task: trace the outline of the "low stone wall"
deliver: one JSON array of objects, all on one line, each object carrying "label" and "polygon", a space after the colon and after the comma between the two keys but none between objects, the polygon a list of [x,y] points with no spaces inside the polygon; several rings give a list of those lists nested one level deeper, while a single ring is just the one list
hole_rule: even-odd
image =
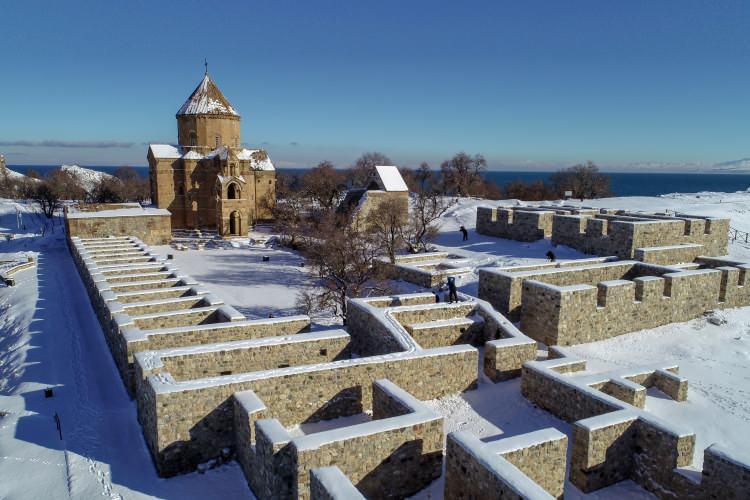
[{"label": "low stone wall", "polygon": [[[506,380],[520,375],[522,363],[536,358],[536,342],[525,335],[497,311],[486,301],[461,294],[461,303],[433,303],[431,294],[414,294],[400,297],[399,301],[376,299],[355,299],[349,301],[348,329],[352,337],[353,349],[356,353],[373,355],[407,351],[416,347],[431,348],[468,343],[475,346],[485,346],[483,368],[486,375],[495,382]],[[412,305],[400,305],[407,302]]]},{"label": "low stone wall", "polygon": [[[520,320],[522,331],[531,338],[549,345],[568,345],[601,340],[629,332],[692,319],[712,309],[750,305],[750,288],[744,286],[747,265],[740,264],[711,267],[703,265],[701,269],[683,269],[673,266],[661,266],[632,261],[616,261],[586,265],[536,269],[524,267],[493,270],[480,270],[479,295],[513,319]],[[725,259],[719,264],[730,264]]]},{"label": "low stone wall", "polygon": [[420,254],[400,255],[396,256],[396,260],[393,264],[386,258],[376,259],[375,265],[383,275],[391,279],[402,280],[426,288],[433,288],[446,283],[449,276],[456,276],[470,273],[472,268],[463,266],[465,259],[451,259],[447,252],[432,252]]},{"label": "low stone wall", "polygon": [[36,264],[32,256],[28,256],[26,262],[20,263],[12,266],[7,269],[0,274],[0,279],[8,286],[15,286],[15,280],[14,275],[19,272],[28,269],[35,267]]},{"label": "low stone wall", "polygon": [[448,499],[515,498],[544,499],[563,498],[566,470],[567,436],[554,429],[549,428],[534,432],[486,443],[467,432],[453,432],[448,435],[446,454],[446,471],[444,497]]},{"label": "low stone wall", "polygon": [[537,211],[530,207],[506,208],[477,207],[476,222],[476,232],[483,235],[491,236],[520,241],[529,242],[551,237],[553,211]]},{"label": "low stone wall", "polygon": [[635,261],[612,261],[611,257],[600,258],[532,265],[479,270],[479,283],[478,292],[479,298],[487,301],[503,314],[508,316],[515,321],[520,318],[524,280],[535,280],[561,286],[577,284],[595,284],[600,281],[623,278],[629,274],[636,263]]},{"label": "low stone wall", "polygon": [[336,465],[314,469],[310,470],[310,496],[311,500],[365,500],[365,497],[352,485],[350,481]]},{"label": "low stone wall", "polygon": [[689,251],[685,249],[664,248],[688,244],[697,244],[703,246],[702,254],[707,255],[725,255],[727,251],[729,220],[680,214],[675,215],[631,213],[603,209],[600,214],[592,216],[587,214],[575,215],[554,215],[552,221],[552,233],[551,240],[553,245],[562,244],[586,253],[602,255],[614,255],[624,259],[634,259],[638,249],[651,249],[662,246],[658,259],[658,263],[673,264],[681,261]]},{"label": "low stone wall", "polygon": [[267,414],[276,418],[285,426],[301,422],[311,422],[360,413],[372,409],[371,383],[375,380],[386,377],[421,400],[436,398],[474,388],[476,384],[478,355],[476,349],[469,346],[453,346],[400,353],[377,357],[343,360],[325,364],[288,368],[181,382],[176,381],[165,372],[147,378],[141,383],[143,371],[139,362],[153,354],[140,352],[136,357],[136,380],[141,384],[137,389],[139,417],[160,474],[170,475],[191,470],[198,464],[220,455],[222,448],[234,448],[234,438],[232,430],[233,414],[229,398],[235,392],[251,390],[268,406]]},{"label": "low stone wall", "polygon": [[[704,451],[707,466],[703,471],[701,481],[691,479],[679,472],[676,468],[691,466],[696,437],[680,425],[662,420],[643,410],[646,387],[657,387],[670,397],[683,402],[687,396],[687,381],[677,376],[677,367],[672,365],[657,365],[619,370],[591,375],[570,377],[568,373],[585,370],[585,362],[558,348],[552,348],[550,360],[525,363],[522,377],[522,393],[538,406],[573,424],[572,449],[569,480],[582,491],[588,493],[628,478],[662,498],[740,498],[747,493],[750,461],[736,456],[729,456],[722,450],[722,458],[713,446]],[[743,478],[739,481],[724,481],[733,475]]]},{"label": "low stone wall", "polygon": [[144,209],[137,204],[121,204],[113,205],[101,204],[95,206],[95,210],[82,211],[80,207],[65,207],[65,224],[68,237],[91,238],[104,238],[112,236],[135,236],[147,244],[154,245],[168,244],[171,239],[171,215],[168,210],[151,208]]},{"label": "low stone wall", "polygon": [[[115,362],[130,393],[134,395],[135,385],[133,368],[134,354],[142,351],[210,344],[221,342],[293,335],[309,329],[310,319],[306,316],[249,320],[202,289],[196,283],[156,256],[137,238],[82,239],[74,237],[69,240],[71,252],[100,322]],[[212,372],[207,365],[203,365],[206,372],[218,374],[234,369],[242,360],[234,360],[232,355],[226,355],[225,364],[217,363]],[[317,355],[329,360],[342,355],[338,346],[332,346],[330,355],[327,346],[317,346]],[[272,356],[263,361],[267,367],[284,364],[283,357]],[[136,258],[133,262],[111,264],[122,254]],[[260,359],[260,353],[274,348],[268,345],[252,352]]]},{"label": "low stone wall", "polygon": [[[248,449],[248,454],[239,454],[247,460],[241,462],[255,494],[261,499],[285,497],[307,499],[311,497],[310,472],[318,468],[337,465],[343,475],[367,498],[403,498],[419,491],[441,475],[443,450],[442,418],[411,395],[388,380],[377,380],[372,383],[373,402],[373,421],[299,437],[291,437],[277,420],[244,421],[236,425],[247,428],[239,435],[248,437],[250,425],[255,425],[256,443],[244,442],[237,445]],[[259,399],[254,399],[254,407],[263,403]]]},{"label": "low stone wall", "polygon": [[223,376],[254,371],[259,371],[329,362],[349,358],[349,335],[343,330],[332,330],[320,332],[298,334],[288,337],[276,337],[202,345],[199,350],[194,346],[173,348],[154,352],[137,353],[135,357],[144,356],[139,362],[141,368],[141,377],[147,377],[158,373],[167,372],[177,381]]},{"label": "low stone wall", "polygon": [[635,248],[634,259],[642,262],[660,265],[666,265],[682,263],[693,263],[697,257],[705,253],[705,249],[703,245],[697,244],[684,244],[679,245],[643,248]]}]

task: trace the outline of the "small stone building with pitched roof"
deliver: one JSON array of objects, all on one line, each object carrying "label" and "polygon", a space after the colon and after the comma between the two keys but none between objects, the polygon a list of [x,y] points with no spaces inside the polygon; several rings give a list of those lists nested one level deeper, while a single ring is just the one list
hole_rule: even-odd
[{"label": "small stone building with pitched roof", "polygon": [[382,203],[392,200],[399,204],[404,217],[408,216],[408,207],[409,191],[407,185],[396,166],[376,166],[372,175],[364,187],[349,189],[338,207],[339,213],[349,213],[358,220],[363,221],[367,219],[368,215]]},{"label": "small stone building with pitched roof", "polygon": [[238,236],[247,235],[249,227],[253,222],[272,218],[268,207],[275,201],[275,169],[266,151],[242,148],[241,144],[240,117],[207,73],[177,113],[178,145],[150,144],[147,156],[149,165],[152,198],[154,205],[172,212],[172,228],[213,228],[222,236]]}]

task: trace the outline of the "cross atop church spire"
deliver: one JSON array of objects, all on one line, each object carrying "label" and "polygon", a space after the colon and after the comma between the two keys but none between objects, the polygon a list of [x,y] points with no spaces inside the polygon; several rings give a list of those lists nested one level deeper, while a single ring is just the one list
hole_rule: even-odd
[{"label": "cross atop church spire", "polygon": [[203,74],[207,75],[208,74],[207,70],[208,66],[207,60],[205,57],[204,59],[205,73]]}]

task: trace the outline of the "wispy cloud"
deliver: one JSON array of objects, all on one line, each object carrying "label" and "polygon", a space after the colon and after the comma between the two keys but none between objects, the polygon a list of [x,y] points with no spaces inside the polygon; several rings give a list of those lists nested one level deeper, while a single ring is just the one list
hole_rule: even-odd
[{"label": "wispy cloud", "polygon": [[53,140],[32,141],[26,140],[19,140],[15,141],[0,141],[0,147],[33,147],[56,148],[89,148],[100,149],[123,148],[130,148],[134,146],[135,142],[107,141],[75,141]]},{"label": "wispy cloud", "polygon": [[295,147],[299,146],[299,142],[293,141],[291,142],[289,142],[289,146],[291,146]]}]

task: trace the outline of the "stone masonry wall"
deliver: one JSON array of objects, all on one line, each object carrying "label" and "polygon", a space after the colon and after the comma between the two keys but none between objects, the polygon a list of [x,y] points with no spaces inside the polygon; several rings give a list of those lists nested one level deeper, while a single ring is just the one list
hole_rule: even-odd
[{"label": "stone masonry wall", "polygon": [[105,238],[111,236],[135,236],[147,244],[152,245],[161,245],[169,243],[171,239],[171,219],[169,214],[161,215],[117,216],[109,217],[104,217],[100,215],[84,218],[65,218],[67,237],[94,238]]},{"label": "stone masonry wall", "polygon": [[452,432],[447,437],[444,499],[478,499],[482,498],[539,499],[562,498],[565,480],[567,440],[565,435],[552,428],[486,443],[467,432]]},{"label": "stone masonry wall", "polygon": [[[190,470],[196,465],[220,454],[222,448],[233,447],[232,409],[229,398],[234,392],[252,390],[268,406],[268,414],[280,420],[284,425],[333,418],[370,410],[372,405],[371,385],[374,380],[386,377],[419,399],[431,399],[473,388],[476,383],[477,350],[467,346],[456,346],[388,356],[382,359],[364,358],[308,367],[294,367],[278,371],[221,377],[202,381],[164,383],[151,376],[137,390],[139,418],[161,475],[169,475]],[[141,367],[136,363],[137,381],[141,380]]]},{"label": "stone masonry wall", "polygon": [[185,349],[176,348],[159,354],[162,365],[157,368],[142,371],[142,376],[147,377],[156,373],[167,372],[177,381],[214,377],[279,368],[329,362],[348,358],[349,335],[342,331],[340,335],[298,334],[287,342],[279,342],[274,339],[264,339],[240,343],[207,344],[205,350],[197,351],[193,348]]},{"label": "stone masonry wall", "polygon": [[[686,399],[688,382],[676,375],[676,366],[632,368],[568,378],[567,373],[585,369],[585,363],[555,347],[548,361],[527,362],[522,378],[522,393],[531,401],[566,421],[574,422],[570,468],[570,481],[582,491],[588,493],[626,479],[631,479],[660,498],[734,498],[739,490],[736,481],[714,481],[715,476],[725,478],[731,475],[742,478],[739,483],[746,487],[750,476],[750,461],[737,457],[714,461],[714,449],[705,450],[706,464],[700,482],[689,478],[676,470],[691,465],[695,444],[695,435],[677,423],[664,421],[643,410],[646,386],[658,386],[678,402]],[[621,389],[616,391],[610,390],[616,385]],[[711,469],[719,462],[718,470]]]},{"label": "stone masonry wall", "polygon": [[[661,277],[653,276],[637,277],[632,280],[614,280],[599,282],[596,287],[587,285],[554,286],[534,281],[524,281],[521,320],[521,329],[529,336],[548,345],[570,345],[600,340],[638,330],[650,328],[669,323],[685,321],[700,316],[709,310],[733,305],[720,300],[722,274],[730,271],[712,270],[692,270],[665,274]],[[742,305],[750,303],[750,297],[744,294],[746,302]]]},{"label": "stone masonry wall", "polygon": [[477,207],[476,230],[479,234],[526,242],[536,241],[551,236],[553,211],[532,211],[521,208],[501,208]]}]

